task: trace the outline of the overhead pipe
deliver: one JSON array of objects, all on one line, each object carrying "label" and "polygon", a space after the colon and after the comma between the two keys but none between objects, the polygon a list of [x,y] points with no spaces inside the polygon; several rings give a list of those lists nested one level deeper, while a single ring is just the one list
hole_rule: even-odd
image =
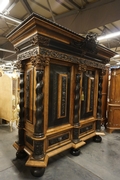
[{"label": "overhead pipe", "polygon": [[0,48],[0,51],[9,52],[15,54],[17,52],[15,51],[14,51],[6,49]]}]

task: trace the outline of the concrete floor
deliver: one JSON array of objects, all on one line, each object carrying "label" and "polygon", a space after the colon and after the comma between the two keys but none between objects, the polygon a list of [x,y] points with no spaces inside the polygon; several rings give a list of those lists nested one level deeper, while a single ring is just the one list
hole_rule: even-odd
[{"label": "concrete floor", "polygon": [[31,180],[35,179],[48,180],[119,180],[120,178],[120,131],[115,131],[111,134],[106,133],[101,143],[96,143],[91,140],[88,141],[86,145],[81,148],[81,153],[80,155],[76,157],[71,155],[68,150],[50,159],[47,167],[43,176],[39,178],[36,178],[32,176],[29,170],[29,167],[24,166],[26,159],[22,160],[16,159],[16,151],[13,147],[12,145],[17,138],[17,128],[14,128],[12,133],[9,130],[9,126],[7,125],[0,125],[0,180]]}]

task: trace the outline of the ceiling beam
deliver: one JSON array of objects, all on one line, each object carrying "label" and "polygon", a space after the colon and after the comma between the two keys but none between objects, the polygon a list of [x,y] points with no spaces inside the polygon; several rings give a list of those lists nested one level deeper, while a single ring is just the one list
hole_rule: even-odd
[{"label": "ceiling beam", "polygon": [[14,7],[18,2],[20,0],[15,0],[7,9],[8,14]]},{"label": "ceiling beam", "polygon": [[0,51],[8,52],[11,53],[16,54],[16,51],[14,51],[6,49],[0,48]]},{"label": "ceiling beam", "polygon": [[57,2],[67,9],[69,10],[73,10],[65,4],[62,0],[56,0],[56,2]]},{"label": "ceiling beam", "polygon": [[79,9],[78,6],[77,6],[72,2],[70,0],[66,0],[66,2],[72,6],[74,8],[78,10]]},{"label": "ceiling beam", "polygon": [[49,0],[46,0],[49,8],[49,10],[51,14],[53,21],[54,23],[55,21],[55,20],[52,10]]},{"label": "ceiling beam", "polygon": [[5,15],[1,13],[0,12],[0,17],[2,17],[6,19],[10,20],[19,24],[22,22],[22,21],[16,18],[6,15]]},{"label": "ceiling beam", "polygon": [[[88,4],[85,9],[80,9],[77,17],[72,25],[71,26],[71,22],[75,17],[77,13],[70,15],[71,14],[66,14],[66,16],[60,17],[55,17],[55,20],[56,18],[58,24],[62,24],[61,25],[66,27],[78,33],[80,33],[82,34],[86,32],[87,34],[87,31],[104,25],[119,20],[119,16],[120,12],[119,8],[120,6],[120,0],[105,0],[107,1],[102,0],[94,3]],[[110,15],[110,12],[112,12],[112,15]],[[107,8],[107,12],[106,10]]]},{"label": "ceiling beam", "polygon": [[28,0],[20,0],[20,1],[28,13],[29,14],[31,14],[33,12],[28,2],[26,1]]},{"label": "ceiling beam", "polygon": [[[49,11],[49,8],[46,7],[38,2],[34,0],[31,0],[31,2],[32,2],[44,9],[48,11]],[[56,13],[52,11],[54,15],[58,15]]]}]

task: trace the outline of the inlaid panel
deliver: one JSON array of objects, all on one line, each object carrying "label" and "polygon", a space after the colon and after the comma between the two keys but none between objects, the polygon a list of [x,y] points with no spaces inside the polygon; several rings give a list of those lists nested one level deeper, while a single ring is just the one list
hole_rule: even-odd
[{"label": "inlaid panel", "polygon": [[66,110],[67,104],[67,75],[65,74],[58,74],[58,104],[57,117],[60,118],[66,117],[67,113],[66,115],[67,108]]},{"label": "inlaid panel", "polygon": [[70,90],[70,67],[58,65],[52,64],[50,66],[50,79],[49,88],[50,86],[49,93],[49,116],[48,127],[57,126],[68,123],[69,121],[69,114]]},{"label": "inlaid panel", "polygon": [[32,68],[28,70],[27,71],[25,77],[26,80],[25,83],[26,81],[25,86],[25,100],[26,98],[25,105],[25,116],[26,120],[30,122],[31,123],[33,123],[33,98],[30,97],[33,97],[33,68]]}]

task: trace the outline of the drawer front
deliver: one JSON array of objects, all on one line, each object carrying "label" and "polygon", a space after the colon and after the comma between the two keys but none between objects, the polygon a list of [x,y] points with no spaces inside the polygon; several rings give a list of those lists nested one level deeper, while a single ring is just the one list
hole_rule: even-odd
[{"label": "drawer front", "polygon": [[62,145],[64,143],[69,141],[70,139],[70,132],[65,132],[67,133],[57,135],[52,137],[48,138],[48,148],[50,148],[58,145]]},{"label": "drawer front", "polygon": [[81,127],[80,130],[80,136],[88,134],[94,131],[95,131],[95,122],[93,123],[87,124]]}]

